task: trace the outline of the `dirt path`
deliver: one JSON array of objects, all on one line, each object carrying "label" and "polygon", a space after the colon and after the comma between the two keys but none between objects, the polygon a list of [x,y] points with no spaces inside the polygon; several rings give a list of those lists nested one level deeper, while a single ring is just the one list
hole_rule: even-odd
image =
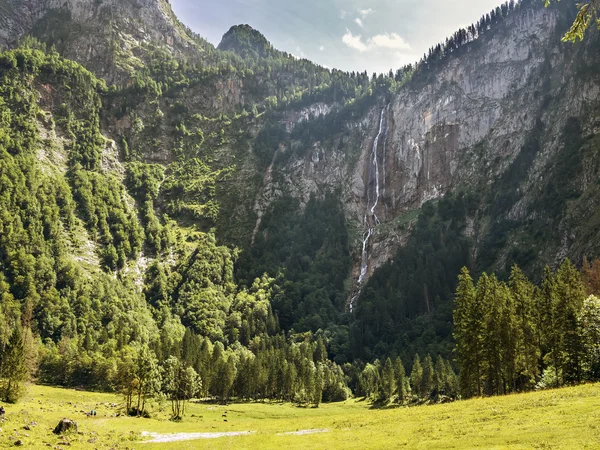
[{"label": "dirt path", "polygon": [[150,437],[151,439],[142,441],[142,443],[163,443],[183,441],[205,439],[214,439],[223,437],[227,437],[248,435],[254,433],[250,431],[234,432],[225,432],[203,433],[178,433],[162,434],[144,431],[141,433],[143,437]]},{"label": "dirt path", "polygon": [[309,429],[307,430],[301,430],[293,432],[291,432],[279,433],[278,436],[291,435],[306,435],[329,432],[329,430],[325,429]]}]

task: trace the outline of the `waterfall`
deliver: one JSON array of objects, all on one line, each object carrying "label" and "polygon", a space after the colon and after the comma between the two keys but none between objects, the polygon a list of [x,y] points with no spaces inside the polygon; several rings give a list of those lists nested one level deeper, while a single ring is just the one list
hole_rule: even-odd
[{"label": "waterfall", "polygon": [[[376,209],[379,203],[380,197],[380,176],[378,150],[380,139],[384,135],[383,163],[383,169],[385,170],[385,147],[387,143],[387,125],[386,114],[389,104],[381,109],[378,133],[374,140],[371,153],[369,159],[370,163],[367,170],[367,176],[366,197],[367,201],[363,224],[365,228],[363,235],[362,251],[360,275],[358,280],[359,290],[368,272],[368,252],[370,240],[374,233],[376,226],[380,224],[380,221],[376,214]],[[353,309],[354,302],[360,294],[360,289],[358,293],[350,299],[349,309],[351,313]],[[384,181],[383,192],[385,192],[385,183]],[[383,175],[385,181],[385,172]]]}]

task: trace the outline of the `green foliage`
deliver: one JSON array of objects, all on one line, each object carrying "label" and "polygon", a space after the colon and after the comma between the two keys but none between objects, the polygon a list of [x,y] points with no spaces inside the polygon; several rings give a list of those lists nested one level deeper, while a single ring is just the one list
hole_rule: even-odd
[{"label": "green foliage", "polygon": [[357,302],[355,321],[351,328],[351,358],[371,359],[388,355],[394,351],[408,361],[417,352],[439,354],[449,358],[451,350],[449,339],[451,332],[452,297],[456,281],[456,273],[470,262],[470,243],[462,233],[468,216],[474,208],[474,198],[464,195],[448,195],[438,203],[426,203],[423,207],[409,242],[399,250],[393,259],[375,272],[364,288]]},{"label": "green foliage", "polygon": [[597,350],[595,340],[595,297],[590,297],[585,301],[585,291],[580,275],[567,258],[554,274],[546,267],[541,288],[537,288],[530,283],[518,267],[514,267],[508,284],[484,273],[478,280],[475,293],[469,273],[465,268],[459,277],[454,316],[457,347],[457,359],[460,369],[461,392],[466,397],[481,395],[497,395],[543,387],[554,387],[596,379],[595,361]]},{"label": "green foliage", "polygon": [[201,380],[192,366],[186,366],[177,358],[171,355],[164,363],[163,385],[162,392],[166,395],[168,400],[170,400],[172,409],[172,418],[178,420],[182,418],[185,413],[185,406],[187,401],[192,398],[199,392],[201,385]]},{"label": "green foliage", "polygon": [[327,194],[321,199],[312,196],[302,211],[296,199],[284,198],[275,202],[269,211],[264,215],[252,249],[242,254],[236,270],[239,279],[249,285],[256,278],[265,273],[277,278],[272,301],[273,308],[283,329],[301,331],[324,329],[335,322],[344,308],[346,299],[344,283],[349,273],[351,261],[345,219],[339,200],[332,194]]},{"label": "green foliage", "polygon": [[8,341],[1,350],[0,357],[0,394],[3,402],[16,403],[23,393],[23,383],[27,377],[27,368],[25,365],[25,346],[23,336],[20,325],[16,325]]},{"label": "green foliage", "polygon": [[[600,2],[597,0],[593,0],[589,2],[577,4],[579,11],[570,29],[563,38],[563,42],[570,42],[575,43],[583,40],[587,30],[594,21],[600,30],[600,16],[599,18]],[[548,7],[552,0],[545,0],[545,6]]]}]

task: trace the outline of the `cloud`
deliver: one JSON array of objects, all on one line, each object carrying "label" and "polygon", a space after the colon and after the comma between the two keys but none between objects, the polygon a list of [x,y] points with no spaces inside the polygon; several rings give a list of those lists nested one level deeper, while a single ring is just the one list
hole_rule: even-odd
[{"label": "cloud", "polygon": [[347,12],[345,10],[341,10],[340,13],[340,19],[344,20],[347,16]]},{"label": "cloud", "polygon": [[368,39],[364,43],[361,35],[354,36],[348,29],[346,33],[342,38],[342,41],[349,47],[354,49],[362,53],[369,50],[378,49],[384,49],[400,51],[403,50],[411,50],[410,46],[401,36],[396,33],[385,33],[376,35]]},{"label": "cloud", "polygon": [[359,9],[358,11],[360,15],[364,18],[371,14],[375,12],[372,8],[367,8],[369,9]]},{"label": "cloud", "polygon": [[359,51],[359,52],[363,52],[369,49],[366,44],[362,42],[362,36],[360,35],[354,36],[348,29],[347,32],[342,38],[342,41],[349,47]]},{"label": "cloud", "polygon": [[324,50],[325,52],[325,46],[321,45],[319,48],[319,51],[323,52]]},{"label": "cloud", "polygon": [[360,18],[356,18],[355,21],[361,28],[363,28],[363,24],[361,19]]},{"label": "cloud", "polygon": [[383,34],[379,34],[370,38],[368,42],[369,46],[383,48],[398,50],[410,50],[411,48],[409,44],[400,36],[396,33],[385,33]]}]

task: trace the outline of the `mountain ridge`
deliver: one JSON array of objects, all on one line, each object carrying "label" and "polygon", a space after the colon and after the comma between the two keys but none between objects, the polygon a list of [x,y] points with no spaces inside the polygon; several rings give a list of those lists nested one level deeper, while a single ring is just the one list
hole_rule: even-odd
[{"label": "mountain ridge", "polygon": [[[399,355],[409,361],[415,352],[452,355],[450,306],[458,272],[464,264],[477,271],[496,270],[502,275],[516,262],[532,275],[547,263],[555,267],[567,256],[576,261],[600,255],[594,207],[600,197],[596,183],[600,100],[598,33],[594,30],[582,45],[568,46],[559,41],[572,18],[573,5],[564,3],[548,10],[527,0],[455,36],[414,66],[377,76],[329,70],[273,49],[259,31],[233,27],[224,52],[194,36],[175,19],[167,2],[149,1],[139,18],[135,13],[145,2],[38,1],[20,5],[39,8],[9,28],[36,37],[2,58],[2,72],[7,91],[18,89],[28,93],[24,123],[36,132],[25,146],[35,168],[52,173],[72,208],[48,199],[71,225],[56,233],[75,251],[77,269],[101,280],[118,280],[120,290],[134,293],[132,302],[157,337],[160,326],[186,327],[215,341],[247,344],[277,318],[284,332],[323,332],[331,342],[330,356],[340,363]],[[74,337],[74,324],[61,328],[48,321],[50,298],[58,298],[66,306],[69,325],[79,305],[65,287],[64,253],[38,264],[58,276],[55,285],[40,282],[40,291],[23,287],[13,245],[0,266],[18,302],[33,302],[43,337],[58,341],[64,336]],[[34,214],[10,203],[14,216]],[[273,283],[268,295],[253,285]],[[263,297],[246,303],[249,292]],[[32,242],[46,239],[32,230]],[[3,11],[17,3],[5,1]],[[88,72],[68,60],[78,60]],[[50,162],[58,154],[58,169]],[[124,314],[127,305],[114,306]]]}]

